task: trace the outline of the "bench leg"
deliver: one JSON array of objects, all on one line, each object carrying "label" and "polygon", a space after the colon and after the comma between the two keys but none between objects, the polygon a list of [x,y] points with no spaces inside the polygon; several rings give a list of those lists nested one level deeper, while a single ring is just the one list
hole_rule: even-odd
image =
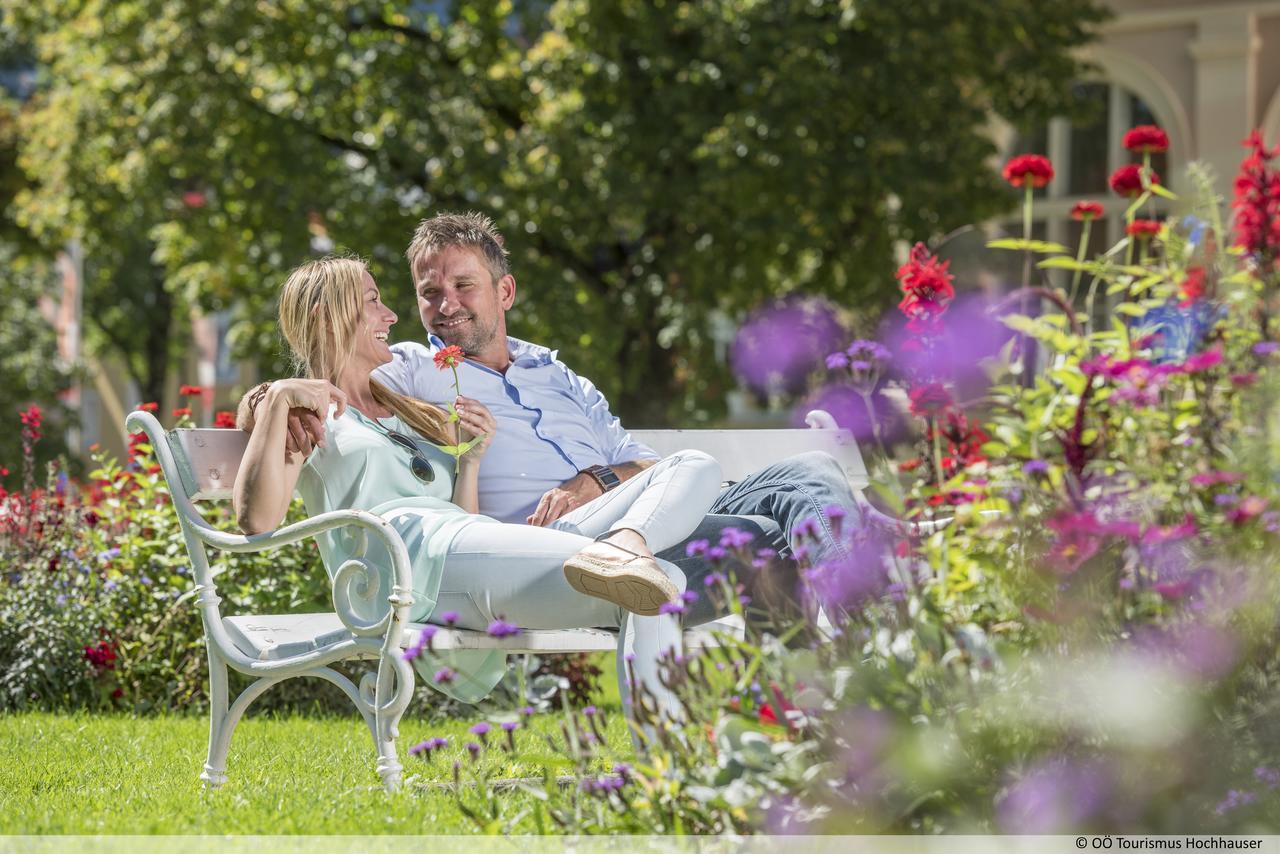
[{"label": "bench leg", "polygon": [[226,664],[220,660],[215,651],[210,647],[208,654],[210,678],[210,731],[207,760],[200,778],[206,788],[216,789],[226,782],[227,778],[225,772],[230,733],[223,733],[227,724],[228,700],[228,670]]}]

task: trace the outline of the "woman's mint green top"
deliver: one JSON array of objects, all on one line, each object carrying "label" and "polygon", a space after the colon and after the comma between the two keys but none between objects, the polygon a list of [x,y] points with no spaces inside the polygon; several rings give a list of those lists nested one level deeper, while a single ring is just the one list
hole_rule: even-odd
[{"label": "woman's mint green top", "polygon": [[[409,619],[425,623],[435,607],[445,558],[455,533],[477,518],[452,503],[455,458],[434,447],[394,416],[373,420],[349,406],[341,417],[325,419],[326,441],[309,455],[301,470],[297,486],[310,516],[342,508],[368,511],[385,518],[404,540],[410,559],[414,600]],[[499,651],[449,651],[417,658],[414,663],[429,685],[465,702],[475,702],[487,695],[506,672],[505,655]],[[368,539],[362,558],[379,574],[380,586],[352,604],[361,620],[377,619],[385,610],[393,579],[389,554],[377,538],[363,536],[360,529],[346,527],[324,532],[317,537],[320,553],[331,578],[345,562],[359,556],[360,540]],[[433,482],[426,484],[413,475],[410,465],[411,453],[393,442],[378,425],[413,439],[436,473]],[[458,676],[447,686],[434,684],[431,674],[447,664]]]}]

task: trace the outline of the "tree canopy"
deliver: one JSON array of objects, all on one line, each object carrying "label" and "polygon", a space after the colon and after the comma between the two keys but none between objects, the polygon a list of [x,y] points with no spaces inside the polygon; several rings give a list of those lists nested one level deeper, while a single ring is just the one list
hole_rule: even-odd
[{"label": "tree canopy", "polygon": [[19,119],[19,163],[28,182],[12,203],[16,221],[47,248],[78,236],[89,263],[86,319],[103,345],[124,353],[145,390],[152,370],[186,349],[180,325],[186,305],[236,309],[236,347],[279,373],[273,299],[286,271],[313,253],[313,237],[321,228],[338,248],[368,256],[390,302],[405,318],[395,334],[419,338],[403,251],[417,220],[441,210],[476,209],[493,216],[505,233],[520,291],[510,330],[559,350],[563,360],[593,379],[637,427],[716,408],[728,383],[710,331],[714,311],[733,317],[771,297],[802,290],[873,311],[893,300],[893,243],[918,240],[998,212],[1012,200],[993,170],[992,116],[1024,126],[1071,109],[1070,83],[1084,71],[1072,50],[1088,41],[1103,12],[1092,2],[1044,4],[1033,0],[608,0],[406,2],[351,0],[0,0],[7,25],[31,45],[42,70],[41,85]]}]

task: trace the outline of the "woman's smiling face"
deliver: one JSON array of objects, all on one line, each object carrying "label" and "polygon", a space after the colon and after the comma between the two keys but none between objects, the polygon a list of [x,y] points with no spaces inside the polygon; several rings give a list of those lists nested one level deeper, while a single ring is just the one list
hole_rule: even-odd
[{"label": "woman's smiling face", "polygon": [[389,329],[397,322],[397,315],[381,301],[379,288],[371,275],[366,270],[363,275],[360,322],[354,358],[362,366],[367,366],[371,369],[392,360],[392,355],[387,342]]}]

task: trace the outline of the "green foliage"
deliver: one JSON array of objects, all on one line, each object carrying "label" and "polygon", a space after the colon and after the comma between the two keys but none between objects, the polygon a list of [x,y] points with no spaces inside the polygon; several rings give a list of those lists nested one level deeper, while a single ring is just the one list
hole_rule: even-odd
[{"label": "green foliage", "polygon": [[1074,53],[1101,17],[1098,3],[1045,4],[1022,0],[620,2],[459,2],[438,4],[297,0],[281,3],[132,0],[72,4],[5,0],[6,21],[31,42],[45,79],[22,121],[22,164],[33,184],[15,203],[21,223],[50,247],[78,233],[86,246],[99,340],[127,355],[142,381],[173,355],[185,306],[237,307],[236,342],[243,353],[267,359],[266,371],[279,374],[271,302],[285,271],[309,255],[313,236],[372,257],[375,273],[408,309],[409,282],[401,256],[415,221],[439,209],[479,208],[505,229],[521,289],[511,331],[555,345],[570,364],[588,372],[625,417],[650,423],[719,406],[729,379],[716,363],[709,319],[717,309],[735,316],[769,297],[801,289],[869,307],[885,304],[893,241],[920,239],[996,213],[1011,201],[989,170],[991,113],[1024,125],[1070,109],[1069,85],[1083,70]]}]

